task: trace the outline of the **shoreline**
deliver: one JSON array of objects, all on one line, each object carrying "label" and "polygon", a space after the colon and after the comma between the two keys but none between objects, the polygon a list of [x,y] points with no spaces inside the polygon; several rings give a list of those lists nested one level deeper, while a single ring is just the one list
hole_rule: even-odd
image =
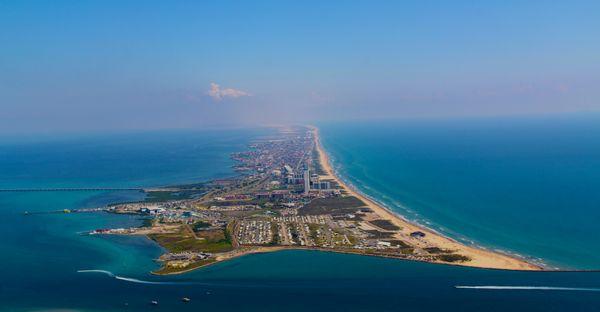
[{"label": "shoreline", "polygon": [[[543,266],[512,255],[495,250],[489,250],[481,246],[474,246],[458,241],[424,225],[409,220],[399,213],[392,210],[382,203],[358,190],[352,183],[344,180],[339,173],[334,170],[329,157],[322,145],[319,134],[319,129],[314,126],[307,126],[312,135],[314,150],[317,154],[312,159],[316,158],[322,170],[319,178],[333,181],[338,184],[339,189],[348,196],[352,196],[364,203],[364,207],[369,208],[378,219],[386,220],[399,228],[392,238],[407,242],[412,246],[423,249],[434,248],[445,250],[465,259],[461,261],[448,261],[435,258],[427,259],[416,257],[406,257],[371,253],[362,251],[346,249],[334,249],[315,247],[255,245],[222,253],[211,261],[179,270],[160,272],[164,266],[150,273],[154,275],[175,275],[187,273],[192,271],[236,258],[256,253],[266,253],[284,250],[309,250],[376,257],[389,258],[422,262],[486,269],[524,271],[553,271]],[[146,236],[150,241],[149,232],[132,234]],[[414,232],[421,232],[424,236],[413,236]]]},{"label": "shoreline", "polygon": [[[551,268],[545,263],[542,261],[535,261],[520,254],[497,248],[488,248],[473,241],[463,236],[463,239],[451,237],[452,234],[442,232],[433,228],[428,225],[424,224],[417,220],[411,220],[400,213],[395,211],[382,202],[377,200],[373,196],[368,195],[361,191],[351,182],[346,179],[342,178],[340,173],[336,170],[332,169],[336,177],[340,179],[347,187],[362,196],[361,198],[365,198],[389,212],[404,221],[422,229],[425,229],[459,244],[469,247],[502,255],[526,262],[532,265],[539,267],[540,270],[547,271],[565,271],[569,272],[574,271],[587,271],[589,270],[566,269],[557,267]],[[456,264],[441,262],[439,264],[457,265]],[[503,271],[508,269],[499,269]]]},{"label": "shoreline", "polygon": [[[510,255],[489,250],[474,246],[469,246],[463,243],[459,242],[436,231],[410,221],[397,213],[392,211],[380,203],[350,186],[344,180],[337,176],[321,143],[319,135],[319,129],[314,126],[308,126],[312,130],[315,143],[315,147],[319,156],[319,162],[324,173],[321,178],[334,180],[344,190],[350,195],[354,196],[362,201],[379,216],[402,228],[404,234],[416,231],[421,231],[427,235],[422,240],[441,248],[455,250],[471,259],[470,261],[462,263],[455,263],[454,265],[492,269],[528,271],[536,271],[545,270],[544,267]],[[435,261],[430,263],[443,263]]]},{"label": "shoreline", "polygon": [[443,262],[435,262],[423,260],[402,258],[389,255],[373,254],[349,250],[339,250],[326,248],[293,246],[255,246],[249,249],[231,256],[220,258],[215,261],[207,263],[180,271],[164,273],[160,273],[155,271],[150,272],[151,275],[160,276],[167,276],[184,274],[207,267],[215,265],[246,256],[256,254],[262,254],[279,252],[284,251],[310,251],[350,255],[354,255],[364,257],[381,258],[415,262],[436,265],[467,267],[478,269],[509,271],[545,272],[554,272],[558,273],[565,272],[599,272],[596,270],[545,270],[540,268],[538,269],[514,269],[487,267],[478,267],[466,264]]}]

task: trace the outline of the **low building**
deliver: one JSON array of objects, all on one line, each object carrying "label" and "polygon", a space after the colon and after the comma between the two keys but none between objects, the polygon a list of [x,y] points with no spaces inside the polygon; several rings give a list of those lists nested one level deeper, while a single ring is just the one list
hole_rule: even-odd
[{"label": "low building", "polygon": [[312,184],[312,189],[321,190],[327,190],[331,189],[331,183],[328,181],[320,181]]},{"label": "low building", "polygon": [[275,190],[271,192],[271,198],[276,199],[283,199],[289,197],[290,192],[287,190]]},{"label": "low building", "polygon": [[377,241],[377,246],[384,247],[391,247],[391,243],[386,241]]},{"label": "low building", "polygon": [[256,195],[255,195],[257,199],[269,199],[271,195],[271,194],[267,192],[263,192],[261,193],[256,193]]},{"label": "low building", "polygon": [[425,233],[424,233],[420,231],[415,231],[410,234],[411,237],[416,238],[421,238],[425,237]]}]

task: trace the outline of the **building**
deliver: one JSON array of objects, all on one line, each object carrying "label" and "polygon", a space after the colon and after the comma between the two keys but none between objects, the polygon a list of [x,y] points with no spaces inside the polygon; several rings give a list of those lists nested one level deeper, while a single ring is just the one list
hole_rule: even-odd
[{"label": "building", "polygon": [[310,188],[310,171],[309,169],[305,169],[304,172],[304,194],[307,195],[309,194]]},{"label": "building", "polygon": [[287,175],[293,175],[294,173],[293,169],[288,165],[284,165],[284,170]]},{"label": "building", "polygon": [[280,186],[280,182],[275,180],[271,181],[270,182],[270,187],[275,188],[279,187]]},{"label": "building", "polygon": [[304,174],[302,173],[295,173],[295,174],[287,176],[287,183],[290,184],[303,184],[304,182]]},{"label": "building", "polygon": [[290,193],[288,190],[275,190],[271,192],[271,196],[269,196],[273,199],[283,199],[289,197]]},{"label": "building", "polygon": [[271,194],[267,192],[263,192],[261,193],[257,193],[256,196],[257,199],[269,199]]},{"label": "building", "polygon": [[331,189],[331,183],[328,181],[317,181],[319,182],[314,182],[312,185],[312,189],[321,190],[327,190]]},{"label": "building", "polygon": [[425,233],[424,233],[420,231],[415,231],[410,234],[411,237],[416,238],[421,238],[425,237]]},{"label": "building", "polygon": [[391,247],[391,242],[383,241],[377,241],[377,246],[384,247]]}]

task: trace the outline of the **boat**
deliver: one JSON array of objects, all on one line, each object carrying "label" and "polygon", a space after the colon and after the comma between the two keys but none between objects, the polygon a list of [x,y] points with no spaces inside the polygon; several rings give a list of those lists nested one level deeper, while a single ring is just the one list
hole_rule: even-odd
[{"label": "boat", "polygon": [[158,301],[154,300],[153,299],[150,303],[153,305],[158,305]]},{"label": "boat", "polygon": [[183,302],[187,302],[186,303],[191,301],[191,299],[187,297],[183,297],[182,300]]}]

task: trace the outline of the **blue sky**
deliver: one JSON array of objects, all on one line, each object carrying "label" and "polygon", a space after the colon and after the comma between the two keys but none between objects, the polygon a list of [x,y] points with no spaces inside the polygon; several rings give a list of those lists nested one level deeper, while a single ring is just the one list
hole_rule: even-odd
[{"label": "blue sky", "polygon": [[32,132],[180,128],[243,124],[261,124],[371,118],[413,118],[512,115],[599,111],[600,104],[600,1],[188,1],[56,1],[0,1],[0,132]]}]

